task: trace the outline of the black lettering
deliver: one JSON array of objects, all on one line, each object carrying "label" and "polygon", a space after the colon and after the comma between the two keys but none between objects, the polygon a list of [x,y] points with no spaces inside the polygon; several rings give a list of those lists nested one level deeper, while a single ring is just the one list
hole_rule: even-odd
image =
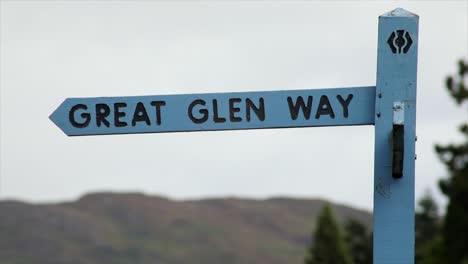
[{"label": "black lettering", "polygon": [[265,119],[265,113],[264,100],[261,96],[259,99],[259,107],[257,107],[248,97],[246,100],[246,117],[247,121],[250,121],[251,119],[251,110],[253,110],[257,117],[260,121],[264,121]]},{"label": "black lettering", "polygon": [[96,104],[95,109],[96,107],[96,124],[99,128],[103,123],[106,127],[109,127],[110,125],[109,121],[105,118],[110,115],[110,109],[108,105],[104,104]]},{"label": "black lettering", "polygon": [[196,118],[193,114],[193,109],[196,105],[200,105],[205,106],[206,104],[206,102],[204,100],[198,99],[190,103],[188,110],[188,114],[191,121],[197,124],[203,123],[207,121],[208,119],[208,110],[203,108],[198,111],[203,116],[200,118]]},{"label": "black lettering", "polygon": [[136,126],[136,123],[139,122],[143,121],[148,125],[152,124],[151,123],[145,107],[143,103],[142,102],[138,102],[135,108],[135,109],[132,120],[132,126]]},{"label": "black lettering", "polygon": [[299,98],[298,96],[295,104],[294,104],[291,97],[287,98],[289,109],[291,117],[293,120],[297,120],[299,112],[299,109],[301,109],[304,116],[306,120],[310,119],[312,103],[313,102],[313,98],[312,96],[308,96],[307,103],[307,107],[302,97],[300,95]]},{"label": "black lettering", "polygon": [[114,103],[114,125],[117,127],[122,127],[127,126],[127,123],[120,120],[121,117],[125,117],[126,115],[126,113],[125,112],[121,112],[119,108],[124,107],[128,106],[127,105],[126,103],[122,103],[118,102],[119,103]]},{"label": "black lettering", "polygon": [[343,99],[341,95],[337,95],[337,98],[343,109],[343,114],[346,119],[349,115],[349,110],[348,108],[351,101],[353,97],[353,94],[349,94],[346,100]]},{"label": "black lettering", "polygon": [[226,118],[222,117],[219,117],[218,114],[218,106],[216,98],[215,100],[214,98],[212,102],[213,104],[213,119],[215,123],[221,123],[226,122]]},{"label": "black lettering", "polygon": [[318,106],[315,118],[318,119],[319,119],[321,115],[330,115],[330,117],[334,119],[335,117],[335,115],[332,107],[327,96],[323,95],[322,95]]},{"label": "black lettering", "polygon": [[166,105],[165,101],[152,101],[151,104],[153,106],[155,106],[156,116],[156,121],[157,125],[160,125],[162,121],[161,120],[161,106],[165,106]]},{"label": "black lettering", "polygon": [[73,126],[77,128],[84,128],[88,126],[90,122],[91,118],[90,114],[88,113],[81,113],[80,115],[84,120],[84,122],[80,123],[75,120],[75,113],[76,111],[81,109],[83,110],[87,110],[88,108],[86,105],[82,104],[76,104],[78,105],[74,105],[70,110],[69,115],[69,120],[72,125]]},{"label": "black lettering", "polygon": [[242,120],[242,118],[237,116],[235,116],[235,112],[236,113],[240,112],[240,108],[234,106],[235,103],[238,103],[242,101],[240,98],[230,98],[229,101],[229,105],[230,121],[233,122],[241,122]]}]

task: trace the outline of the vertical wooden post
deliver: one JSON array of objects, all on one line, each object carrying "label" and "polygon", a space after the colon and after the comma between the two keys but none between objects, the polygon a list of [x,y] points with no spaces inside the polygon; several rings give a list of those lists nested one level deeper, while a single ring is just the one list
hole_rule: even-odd
[{"label": "vertical wooden post", "polygon": [[375,150],[374,173],[374,264],[399,263],[414,264],[414,216],[415,149],[416,91],[418,39],[418,16],[403,9],[398,8],[379,17],[378,40],[377,76],[375,114]]}]

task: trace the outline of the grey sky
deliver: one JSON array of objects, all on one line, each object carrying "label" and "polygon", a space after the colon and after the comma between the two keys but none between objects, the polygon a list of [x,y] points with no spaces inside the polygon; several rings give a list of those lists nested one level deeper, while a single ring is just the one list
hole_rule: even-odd
[{"label": "grey sky", "polygon": [[455,126],[467,117],[467,112],[455,105],[443,88],[443,78],[456,70],[456,60],[468,56],[468,1],[360,2],[304,2],[260,1],[189,2],[57,1],[1,1],[1,152],[0,199],[11,198],[37,202],[73,199],[87,192],[104,190],[123,191],[140,191],[177,198],[192,198],[233,195],[261,198],[273,196],[321,197],[363,208],[372,208],[373,171],[373,126],[185,133],[76,137],[68,138],[47,118],[66,97],[114,96],[299,89],[375,85],[377,33],[377,16],[398,7],[402,7],[420,15],[417,134],[416,192],[418,197],[428,187],[437,194],[436,181],[446,172],[432,151],[435,142],[445,143],[461,138],[455,131]]}]

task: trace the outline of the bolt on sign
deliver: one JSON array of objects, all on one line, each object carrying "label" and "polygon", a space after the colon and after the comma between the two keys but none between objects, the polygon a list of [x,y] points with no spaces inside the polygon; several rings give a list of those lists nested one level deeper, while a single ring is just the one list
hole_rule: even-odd
[{"label": "bolt on sign", "polygon": [[50,119],[69,136],[197,131],[307,127],[324,126],[374,125],[375,129],[374,184],[374,263],[414,263],[414,200],[416,97],[418,33],[418,16],[403,9],[398,8],[379,17],[377,60],[377,86],[363,87],[250,92],[116,97],[81,98],[68,98],[51,114]]}]

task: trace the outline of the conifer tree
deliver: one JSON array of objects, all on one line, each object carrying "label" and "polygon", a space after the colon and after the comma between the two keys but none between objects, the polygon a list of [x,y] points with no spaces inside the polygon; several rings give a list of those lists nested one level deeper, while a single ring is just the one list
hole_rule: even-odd
[{"label": "conifer tree", "polygon": [[350,250],[353,261],[353,263],[360,264],[373,264],[373,238],[372,234],[364,224],[357,220],[353,219],[349,219],[345,224],[345,229],[346,233],[345,236],[345,240]]},{"label": "conifer tree", "polygon": [[[443,194],[447,196],[448,200],[448,205],[442,229],[442,239],[445,257],[445,263],[452,263],[456,264],[463,263],[468,263],[468,122],[466,121],[460,126],[460,130],[464,137],[464,141],[458,144],[451,144],[443,146],[437,145],[435,149],[441,160],[446,166],[450,175],[439,182],[439,187]],[[460,60],[458,64],[459,70],[457,75],[453,77],[448,77],[446,81],[446,86],[449,92],[456,102],[463,107],[467,107],[468,91],[465,82],[468,75],[468,63]],[[465,108],[465,113],[468,112]]]},{"label": "conifer tree", "polygon": [[305,264],[353,264],[352,259],[339,226],[333,215],[332,211],[329,205],[325,205],[322,210],[319,216],[313,238],[313,244],[309,247],[308,255],[305,260]]},{"label": "conifer tree", "polygon": [[426,192],[422,198],[418,202],[418,207],[416,212],[415,223],[416,228],[415,233],[416,246],[415,259],[417,264],[439,263],[440,253],[437,247],[440,247],[440,238],[439,234],[440,230],[440,224],[438,212],[438,207],[430,192]]}]

